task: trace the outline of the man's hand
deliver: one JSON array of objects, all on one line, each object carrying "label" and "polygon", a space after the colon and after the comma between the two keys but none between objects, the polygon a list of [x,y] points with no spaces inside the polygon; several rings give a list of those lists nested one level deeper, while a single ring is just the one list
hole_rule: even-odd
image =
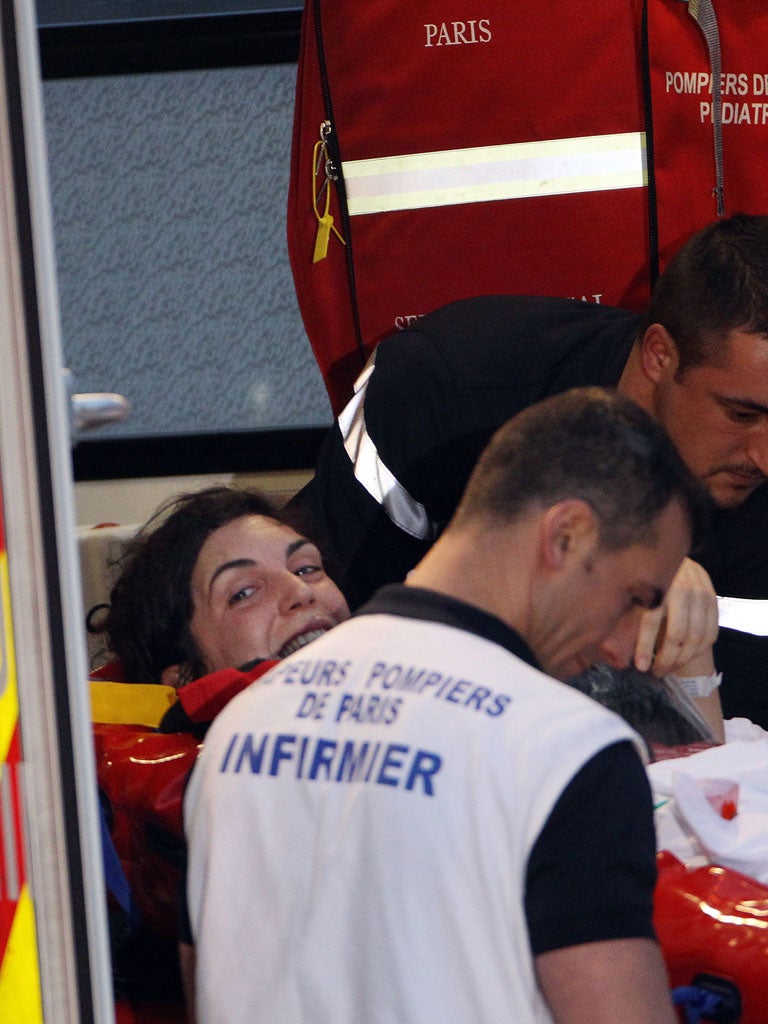
[{"label": "man's hand", "polygon": [[644,613],[635,650],[634,663],[639,670],[648,671],[660,678],[672,672],[681,676],[699,674],[688,669],[692,663],[698,667],[716,639],[718,630],[718,612],[716,594],[708,574],[697,562],[685,557],[660,608]]}]

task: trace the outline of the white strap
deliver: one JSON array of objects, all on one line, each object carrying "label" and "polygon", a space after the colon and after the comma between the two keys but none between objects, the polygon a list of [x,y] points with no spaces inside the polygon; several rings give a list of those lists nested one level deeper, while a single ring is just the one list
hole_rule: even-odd
[{"label": "white strap", "polygon": [[709,696],[712,692],[720,686],[722,681],[722,672],[708,675],[702,675],[690,677],[682,677],[675,675],[670,675],[665,678],[677,684],[689,698],[701,698]]},{"label": "white strap", "polygon": [[762,600],[727,597],[718,597],[718,620],[720,626],[759,636],[768,636],[768,600]]},{"label": "white strap", "polygon": [[363,407],[368,381],[374,369],[373,356],[355,384],[355,394],[337,419],[346,451],[353,465],[355,478],[383,508],[392,522],[405,532],[418,539],[434,539],[435,531],[424,506],[411,496],[382,460],[366,427]]}]

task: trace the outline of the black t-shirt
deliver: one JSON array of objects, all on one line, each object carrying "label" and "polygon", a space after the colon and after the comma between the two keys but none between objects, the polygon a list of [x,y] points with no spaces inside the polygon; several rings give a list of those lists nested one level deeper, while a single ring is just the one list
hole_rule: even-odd
[{"label": "black t-shirt", "polygon": [[431,526],[429,536],[415,537],[394,525],[387,513],[357,480],[337,422],[324,441],[313,480],[289,504],[316,536],[351,607],[357,607],[383,584],[401,581],[429,547],[456,506],[478,456],[495,430],[513,415],[542,398],[582,385],[616,386],[626,361],[637,329],[639,315],[614,308],[565,299],[505,296],[472,298],[453,303],[420,319],[415,325],[382,341],[375,350],[375,367],[367,386],[363,411],[366,431],[386,468],[425,510]]},{"label": "black t-shirt", "polygon": [[545,397],[582,385],[616,386],[624,367],[636,332],[638,316],[624,311],[577,301],[513,296],[476,298],[450,304],[419,320],[412,329],[392,335],[378,346],[364,405],[366,427],[384,464],[439,525],[453,513],[478,457],[494,431],[516,413]]}]

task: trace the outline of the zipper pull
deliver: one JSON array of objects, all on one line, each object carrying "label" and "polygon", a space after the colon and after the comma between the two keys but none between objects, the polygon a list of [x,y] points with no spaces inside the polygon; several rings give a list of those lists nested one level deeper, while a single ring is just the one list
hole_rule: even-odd
[{"label": "zipper pull", "polygon": [[[320,127],[320,139],[314,143],[313,158],[313,179],[312,183],[313,209],[318,224],[312,263],[321,262],[327,255],[331,232],[333,232],[341,243],[345,245],[345,240],[334,225],[334,219],[330,212],[331,182],[337,179],[338,175],[329,154],[327,140],[331,130],[330,121],[323,121]],[[322,181],[318,189],[318,180],[322,175]]]},{"label": "zipper pull", "polygon": [[331,231],[333,228],[333,217],[330,213],[326,213],[318,217],[318,226],[313,255],[313,264],[319,262],[324,259],[327,255]]}]

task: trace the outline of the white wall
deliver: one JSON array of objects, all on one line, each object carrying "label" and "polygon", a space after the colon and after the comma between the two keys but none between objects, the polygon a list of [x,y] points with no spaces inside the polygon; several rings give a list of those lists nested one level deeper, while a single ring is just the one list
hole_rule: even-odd
[{"label": "white wall", "polygon": [[217,484],[233,484],[237,486],[258,488],[280,504],[298,490],[311,476],[311,471],[286,471],[247,475],[224,474],[213,476],[189,476],[82,482],[75,484],[77,526],[90,526],[108,522],[124,525],[143,524],[166,499],[181,493]]}]

